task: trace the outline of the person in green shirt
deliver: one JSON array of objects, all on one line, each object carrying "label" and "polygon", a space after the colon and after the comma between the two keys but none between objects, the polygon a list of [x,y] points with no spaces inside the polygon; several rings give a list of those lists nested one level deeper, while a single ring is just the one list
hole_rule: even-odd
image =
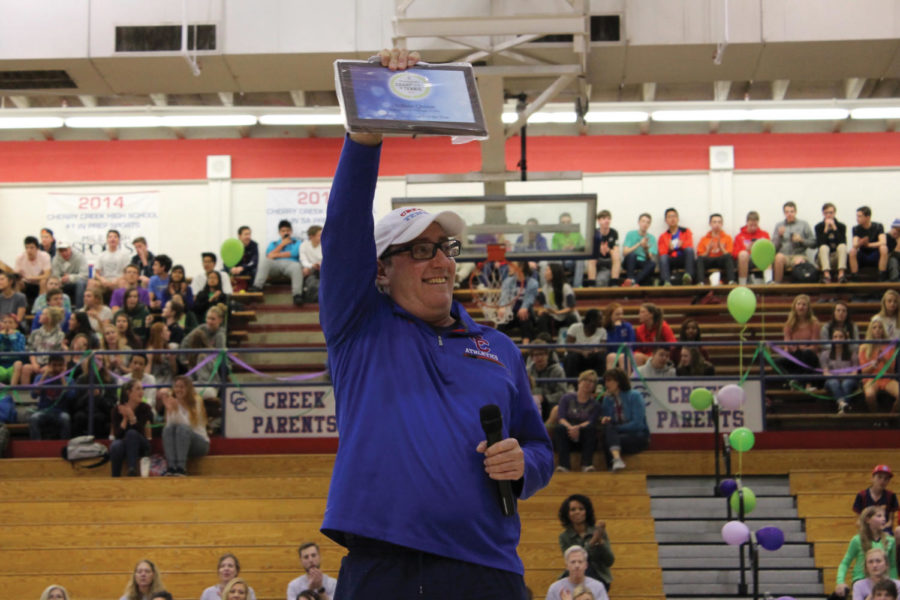
[{"label": "person in green shirt", "polygon": [[891,535],[884,532],[884,528],[886,521],[884,506],[871,506],[862,511],[858,520],[859,533],[851,539],[846,553],[837,570],[835,594],[845,597],[851,588],[845,582],[847,572],[853,563],[853,569],[851,579],[853,583],[865,577],[865,555],[871,548],[882,548],[887,555],[891,579],[897,579],[897,562],[895,540]]},{"label": "person in green shirt", "polygon": [[[589,498],[580,494],[573,494],[564,500],[559,510],[559,519],[565,530],[559,534],[559,543],[563,554],[570,546],[581,546],[588,552],[588,568],[586,572],[586,576],[601,580],[608,592],[611,586],[612,578],[610,570],[615,561],[615,557],[610,545],[610,541],[603,521],[596,522],[593,506]],[[567,572],[560,577],[569,576]]]},{"label": "person in green shirt", "polygon": [[[585,247],[585,240],[580,230],[567,233],[563,232],[555,232],[551,241],[551,249],[558,251],[582,251]],[[573,287],[581,287],[582,285],[586,265],[584,260],[565,260],[563,263],[564,268],[573,272],[573,279],[572,283]],[[567,212],[560,213],[559,222],[562,225],[570,225],[572,222],[571,214]]]}]

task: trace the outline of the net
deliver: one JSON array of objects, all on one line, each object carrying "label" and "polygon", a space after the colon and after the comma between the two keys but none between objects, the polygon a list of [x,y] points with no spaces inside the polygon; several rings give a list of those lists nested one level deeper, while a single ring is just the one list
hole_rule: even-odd
[{"label": "net", "polygon": [[[475,269],[470,276],[470,285],[475,303],[481,310],[484,318],[494,323],[495,327],[509,322],[514,316],[513,307],[524,291],[524,284],[510,272],[509,264],[505,260],[506,247],[501,244],[487,244],[487,251],[488,260],[477,264]],[[504,293],[503,284],[506,279],[511,277],[515,278],[515,286],[508,285],[506,293]]]}]

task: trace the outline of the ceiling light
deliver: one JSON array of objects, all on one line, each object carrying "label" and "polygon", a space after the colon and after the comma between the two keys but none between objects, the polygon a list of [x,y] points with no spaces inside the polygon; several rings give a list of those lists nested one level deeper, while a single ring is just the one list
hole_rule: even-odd
[{"label": "ceiling light", "polygon": [[649,113],[642,111],[590,111],[585,116],[585,121],[589,123],[638,123],[647,121],[649,117]]},{"label": "ceiling light", "polygon": [[107,129],[130,128],[152,128],[162,126],[160,117],[152,116],[92,116],[88,117],[69,117],[65,119],[65,125],[70,128],[90,128]]},{"label": "ceiling light", "polygon": [[668,122],[708,122],[731,121],[739,121],[748,120],[748,111],[741,109],[723,109],[719,110],[661,110],[652,112],[650,116],[653,121]]},{"label": "ceiling light", "polygon": [[547,112],[539,111],[531,114],[528,118],[528,123],[532,124],[553,123],[558,124],[575,123],[577,118],[576,112]]},{"label": "ceiling light", "polygon": [[749,111],[751,120],[758,121],[797,121],[820,120],[842,120],[848,117],[849,111],[845,109],[835,108],[778,108],[774,109],[757,109]]},{"label": "ceiling light", "polygon": [[63,127],[64,123],[64,119],[57,117],[0,117],[0,129],[51,129]]},{"label": "ceiling light", "polygon": [[167,127],[179,128],[186,127],[233,127],[252,126],[257,124],[257,118],[252,115],[230,114],[228,115],[191,115],[169,116],[161,117],[161,125]]},{"label": "ceiling light", "polygon": [[305,125],[309,126],[320,125],[344,125],[345,121],[343,115],[338,113],[311,113],[291,114],[285,113],[283,114],[273,114],[263,115],[259,117],[259,123],[263,125]]},{"label": "ceiling light", "polygon": [[502,122],[505,124],[510,124],[515,123],[518,119],[518,113],[512,112],[504,112],[502,115]]},{"label": "ceiling light", "polygon": [[900,107],[871,107],[869,108],[858,108],[850,110],[850,115],[852,119],[900,119]]}]

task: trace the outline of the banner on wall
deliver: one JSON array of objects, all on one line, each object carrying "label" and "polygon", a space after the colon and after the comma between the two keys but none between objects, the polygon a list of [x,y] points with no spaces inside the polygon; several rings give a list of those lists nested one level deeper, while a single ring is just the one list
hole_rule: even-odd
[{"label": "banner on wall", "polygon": [[326,211],[330,187],[271,187],[266,189],[266,242],[262,245],[263,249],[270,241],[279,239],[278,230],[278,223],[282,220],[287,220],[291,222],[295,238],[306,240],[306,230],[312,225],[323,225],[325,221]]},{"label": "banner on wall", "polygon": [[57,240],[63,239],[72,243],[74,248],[84,253],[89,259],[102,253],[106,242],[107,230],[114,229],[120,232],[121,242],[129,252],[133,252],[132,239],[141,236],[145,238],[151,251],[159,249],[159,191],[144,191],[121,193],[49,193],[47,197],[45,221]]},{"label": "banner on wall", "polygon": [[[695,411],[689,401],[690,394],[695,388],[705,387],[714,393],[723,386],[736,383],[734,379],[710,380],[700,380],[678,379],[679,380],[661,381],[646,380],[646,385],[639,381],[633,381],[634,388],[642,394],[645,400],[647,421],[652,434],[713,432],[712,411]],[[747,379],[744,383],[745,400],[741,410],[720,410],[720,431],[727,432],[739,427],[746,427],[755,432],[763,431],[761,387],[759,381]]]},{"label": "banner on wall", "polygon": [[337,430],[333,391],[330,386],[309,387],[256,387],[241,389],[229,388],[227,395],[225,422],[225,438],[276,438],[294,437],[337,438]]}]

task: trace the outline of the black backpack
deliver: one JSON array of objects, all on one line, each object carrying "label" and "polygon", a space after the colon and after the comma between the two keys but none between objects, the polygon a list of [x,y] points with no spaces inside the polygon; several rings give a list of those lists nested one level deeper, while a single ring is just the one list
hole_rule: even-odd
[{"label": "black backpack", "polygon": [[818,269],[811,262],[803,262],[793,267],[791,274],[792,280],[796,283],[817,283],[819,280],[820,274]]}]

